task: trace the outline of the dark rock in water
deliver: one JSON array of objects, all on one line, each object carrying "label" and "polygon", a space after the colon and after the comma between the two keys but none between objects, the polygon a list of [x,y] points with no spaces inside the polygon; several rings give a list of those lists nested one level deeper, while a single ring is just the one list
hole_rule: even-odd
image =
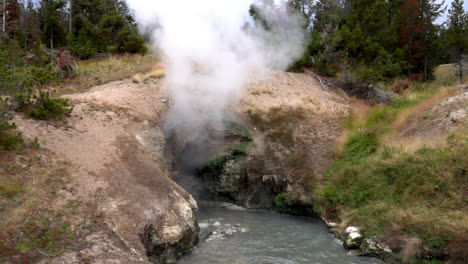
[{"label": "dark rock in water", "polygon": [[313,210],[313,206],[312,202],[301,200],[294,197],[287,193],[281,193],[276,196],[274,201],[275,203],[275,208],[278,212],[290,214],[298,216],[317,216]]}]

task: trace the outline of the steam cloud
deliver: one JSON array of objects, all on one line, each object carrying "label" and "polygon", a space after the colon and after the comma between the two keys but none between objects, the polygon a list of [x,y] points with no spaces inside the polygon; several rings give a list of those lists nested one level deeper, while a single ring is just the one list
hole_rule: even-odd
[{"label": "steam cloud", "polygon": [[174,104],[165,123],[170,127],[184,130],[188,133],[201,132],[202,127],[213,126],[222,122],[227,107],[239,101],[241,94],[249,79],[262,72],[265,68],[285,69],[289,64],[302,55],[304,35],[301,18],[288,11],[284,3],[270,1],[261,7],[261,15],[268,23],[268,31],[261,27],[254,27],[248,11],[253,0],[126,0],[133,11],[141,30],[151,37],[153,46],[162,52],[166,70],[165,87],[170,91]]}]

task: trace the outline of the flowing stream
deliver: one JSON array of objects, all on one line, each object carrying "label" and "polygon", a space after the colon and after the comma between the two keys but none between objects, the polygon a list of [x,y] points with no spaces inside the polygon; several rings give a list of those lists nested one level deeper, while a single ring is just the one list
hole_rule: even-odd
[{"label": "flowing stream", "polygon": [[268,210],[251,210],[233,206],[223,207],[202,203],[198,215],[198,219],[200,227],[200,242],[191,255],[187,256],[178,262],[185,264],[288,264],[336,263],[340,264],[363,263],[384,263],[380,260],[355,256],[352,251],[345,250],[339,240],[333,237],[328,231],[325,225],[318,219],[283,215]]},{"label": "flowing stream", "polygon": [[213,159],[207,153],[216,153],[217,149],[226,145],[226,140],[198,140],[187,144],[176,160],[175,180],[181,186],[192,194],[198,202],[199,208],[197,218],[200,228],[200,241],[191,254],[181,259],[178,263],[187,264],[321,264],[329,263],[334,264],[379,264],[384,262],[377,259],[360,257],[354,255],[352,251],[345,250],[341,242],[329,233],[324,223],[319,219],[285,215],[266,210],[254,210],[218,202],[206,202],[214,199],[206,183],[196,175],[197,168]]}]

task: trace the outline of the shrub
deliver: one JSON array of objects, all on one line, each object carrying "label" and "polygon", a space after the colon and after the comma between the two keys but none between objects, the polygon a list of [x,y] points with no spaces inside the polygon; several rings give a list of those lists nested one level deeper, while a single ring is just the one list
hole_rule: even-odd
[{"label": "shrub", "polygon": [[97,49],[90,39],[86,41],[82,43],[77,42],[75,45],[70,47],[70,50],[74,56],[78,57],[80,59],[85,60],[89,59],[93,57],[97,54]]},{"label": "shrub", "polygon": [[23,139],[20,133],[16,133],[12,131],[17,127],[14,123],[2,122],[4,123],[0,123],[0,151],[11,151],[20,149],[24,143]]},{"label": "shrub", "polygon": [[34,108],[29,110],[29,115],[35,119],[44,120],[48,120],[52,119],[59,120],[70,114],[72,112],[72,108],[69,103],[68,99],[60,98],[51,98],[47,93],[41,93],[39,102]]},{"label": "shrub", "polygon": [[143,37],[135,32],[132,28],[126,27],[120,31],[118,35],[118,49],[117,47],[118,52],[123,53],[137,53],[144,54],[148,51],[145,45],[145,41]]},{"label": "shrub", "polygon": [[312,66],[312,59],[310,54],[307,50],[302,57],[297,61],[291,65],[289,67],[288,72],[293,72],[300,73],[304,72],[305,68],[308,67]]}]

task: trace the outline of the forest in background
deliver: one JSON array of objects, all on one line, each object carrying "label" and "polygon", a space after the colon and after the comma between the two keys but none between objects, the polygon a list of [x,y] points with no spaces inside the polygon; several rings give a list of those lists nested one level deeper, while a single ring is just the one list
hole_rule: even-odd
[{"label": "forest in background", "polygon": [[[406,76],[414,80],[428,80],[432,78],[434,69],[439,64],[460,62],[468,44],[467,17],[462,0],[454,0],[449,7],[445,2],[439,3],[435,0],[286,0],[292,12],[302,13],[306,35],[306,52],[303,58],[291,67],[291,71],[302,71],[304,67],[312,67],[320,74],[328,76],[336,76],[344,73],[353,75],[350,79],[364,81],[368,83]],[[2,15],[2,49],[11,60],[18,58],[26,59],[28,63],[39,62],[46,49],[54,50],[65,46],[75,58],[88,59],[110,53],[144,53],[148,50],[145,45],[145,38],[137,32],[137,27],[131,11],[123,0],[101,0],[95,1],[79,0],[43,0],[37,1],[3,0]],[[267,26],[261,15],[261,9],[268,5],[275,5],[274,0],[262,0],[253,5],[250,12],[257,26]],[[447,21],[440,26],[434,23],[446,9],[450,9]]]},{"label": "forest in background", "polygon": [[[303,17],[305,55],[291,66],[288,71],[301,72],[308,67],[321,76],[333,77],[334,85],[353,95],[368,96],[380,82],[388,83],[401,79],[419,82],[433,79],[433,72],[437,65],[449,63],[458,63],[458,71],[453,73],[463,80],[463,59],[468,49],[468,17],[461,0],[454,0],[449,7],[434,0],[288,0],[283,2],[291,13],[298,13]],[[42,0],[38,1],[2,0],[0,7],[1,20],[0,65],[0,132],[2,136],[2,149],[10,149],[22,140],[9,132],[15,127],[8,122],[15,111],[25,112],[33,118],[44,120],[61,119],[73,110],[67,100],[53,97],[53,92],[50,88],[59,82],[74,79],[79,61],[116,54],[133,53],[144,54],[148,52],[147,44],[148,38],[140,34],[132,12],[123,0],[67,0]],[[251,26],[262,27],[268,31],[268,22],[262,16],[262,8],[278,8],[273,0],[259,0],[248,10],[252,18]],[[441,25],[434,23],[447,7],[449,12],[447,21]],[[392,88],[398,91],[410,87],[406,80]]]}]

